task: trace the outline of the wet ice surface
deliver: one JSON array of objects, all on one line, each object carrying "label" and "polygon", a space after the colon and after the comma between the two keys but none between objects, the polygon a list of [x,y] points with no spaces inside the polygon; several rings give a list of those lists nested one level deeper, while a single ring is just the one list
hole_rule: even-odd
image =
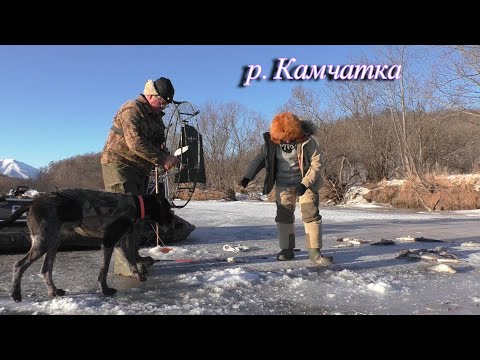
[{"label": "wet ice surface", "polygon": [[[275,204],[251,201],[237,202],[192,202],[176,213],[198,227],[187,240],[168,245],[174,250],[167,254],[160,252],[158,247],[143,248],[140,254],[149,255],[158,260],[151,269],[145,284],[109,272],[108,283],[119,291],[112,297],[104,297],[98,289],[97,279],[101,258],[100,250],[65,252],[58,253],[53,275],[56,286],[68,291],[64,297],[48,300],[44,283],[39,273],[42,261],[37,261],[25,272],[22,283],[23,302],[17,304],[9,298],[12,265],[24,255],[0,255],[0,314],[108,314],[112,315],[193,314],[480,314],[480,236],[478,226],[480,211],[429,213],[379,208],[353,208],[331,207],[320,208],[324,224],[324,253],[334,256],[335,265],[327,269],[311,266],[304,245],[304,233],[299,208],[296,212],[296,225],[297,249],[294,261],[276,262],[278,248],[275,222]],[[431,262],[394,257],[402,249],[434,248],[440,245],[460,257],[461,263],[451,265],[458,271],[454,274],[434,272],[427,269]],[[391,246],[374,246],[363,244],[345,248],[336,248],[338,237],[352,237],[376,242],[383,238],[395,240],[396,244]],[[396,238],[406,236],[433,238],[446,241],[441,243],[397,241]],[[249,246],[249,251],[234,253],[222,250],[224,244]],[[234,257],[235,262],[226,262],[227,257]],[[460,246],[470,241],[473,246]]]}]

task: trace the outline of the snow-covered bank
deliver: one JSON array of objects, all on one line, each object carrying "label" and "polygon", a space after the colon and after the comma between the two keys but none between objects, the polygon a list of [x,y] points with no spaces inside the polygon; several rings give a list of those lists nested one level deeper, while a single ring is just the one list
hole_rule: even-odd
[{"label": "snow-covered bank", "polygon": [[[480,314],[480,254],[479,211],[430,213],[382,208],[367,209],[340,207],[321,207],[324,225],[324,252],[335,257],[335,265],[328,269],[318,269],[310,264],[304,245],[304,233],[298,207],[296,214],[297,251],[294,261],[276,262],[277,244],[275,222],[275,204],[257,201],[226,202],[216,201],[191,202],[176,212],[197,227],[188,240],[168,246],[172,251],[165,253],[154,247],[140,250],[145,254],[149,253],[157,259],[145,283],[109,274],[109,283],[120,291],[113,297],[107,299],[99,293],[96,282],[101,256],[99,251],[62,252],[58,254],[54,269],[54,279],[58,287],[68,290],[65,297],[53,300],[47,300],[45,286],[39,274],[40,262],[35,263],[25,274],[22,286],[24,301],[16,305],[9,297],[12,264],[22,255],[0,255],[0,314],[286,314]],[[401,249],[430,249],[441,245],[459,257],[460,263],[451,264],[457,273],[446,273],[429,270],[433,262],[395,257]],[[343,236],[375,242],[383,238],[395,240],[395,246],[373,246],[368,243],[342,248],[336,247]],[[445,241],[441,243],[429,243],[396,239],[409,237],[430,238]],[[247,251],[231,252],[222,250],[224,244],[248,247]],[[461,246],[470,242],[473,246]],[[230,256],[234,261],[228,262]]]}]

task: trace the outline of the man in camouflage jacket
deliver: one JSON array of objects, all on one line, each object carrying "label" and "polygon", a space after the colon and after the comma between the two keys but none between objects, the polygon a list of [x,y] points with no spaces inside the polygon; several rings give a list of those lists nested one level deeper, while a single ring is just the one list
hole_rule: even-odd
[{"label": "man in camouflage jacket", "polygon": [[[167,105],[173,101],[174,91],[173,85],[169,79],[162,77],[154,81],[148,80],[145,85],[144,91],[136,99],[128,101],[122,105],[116,114],[101,155],[101,166],[106,191],[120,193],[145,194],[148,177],[155,164],[167,171],[179,163],[177,157],[170,155],[164,150],[165,136],[165,126],[163,122],[164,111]],[[153,264],[152,257],[139,257],[137,240],[141,233],[141,225],[138,225],[133,233],[125,236],[116,245],[124,247],[124,252],[114,249],[114,273],[125,276],[133,276],[126,262],[136,263],[140,271],[146,272],[147,267]],[[128,254],[129,259],[124,258],[123,253]]]}]

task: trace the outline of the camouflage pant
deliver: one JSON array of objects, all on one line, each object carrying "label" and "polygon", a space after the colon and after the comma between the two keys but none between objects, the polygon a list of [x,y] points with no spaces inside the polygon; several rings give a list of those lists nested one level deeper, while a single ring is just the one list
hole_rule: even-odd
[{"label": "camouflage pant", "polygon": [[[275,220],[279,230],[279,243],[281,249],[293,248],[295,245],[294,227],[296,202],[297,198],[295,187],[288,187],[276,186],[276,198],[277,212]],[[303,196],[298,197],[302,218],[305,230],[305,247],[308,249],[322,249],[322,218],[319,212],[319,196],[318,192],[307,189]]]},{"label": "camouflage pant", "polygon": [[[101,164],[105,188],[106,191],[118,193],[129,193],[133,195],[140,195],[145,194],[147,182],[147,175],[134,168],[121,164],[107,163],[109,164]],[[114,273],[125,276],[132,276],[128,266],[128,261],[132,264],[136,263],[138,252],[140,238],[143,228],[143,223],[136,223],[132,232],[123,236],[118,242],[115,247],[113,256],[114,260]],[[123,252],[117,248],[123,247]]]},{"label": "camouflage pant", "polygon": [[[296,205],[297,195],[294,187],[288,187],[276,186],[276,201],[277,209],[275,221],[279,223],[284,223],[289,224],[294,223],[295,216],[294,214]],[[303,222],[307,223],[319,221],[323,218],[319,215],[319,193],[307,189],[304,195],[298,198]]]},{"label": "camouflage pant", "polygon": [[121,164],[107,163],[109,164],[101,164],[104,183],[106,191],[118,193],[130,193],[133,195],[140,195],[145,194],[148,177],[149,176],[134,168]]}]

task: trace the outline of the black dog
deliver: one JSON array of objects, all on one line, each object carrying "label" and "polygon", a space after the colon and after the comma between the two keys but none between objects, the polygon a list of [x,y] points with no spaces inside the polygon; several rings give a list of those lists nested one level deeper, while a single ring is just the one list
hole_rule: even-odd
[{"label": "black dog", "polygon": [[[52,277],[53,265],[60,242],[60,231],[67,228],[73,229],[83,235],[102,238],[103,260],[98,279],[101,290],[106,295],[112,295],[117,291],[107,286],[106,279],[112,254],[116,243],[125,233],[132,230],[134,221],[145,218],[158,222],[161,226],[170,224],[173,220],[173,216],[170,203],[164,198],[157,194],[138,196],[74,188],[61,190],[40,196],[16,211],[8,218],[0,223],[0,228],[10,225],[24,213],[28,211],[27,219],[32,245],[26,256],[14,264],[11,296],[16,303],[22,301],[21,290],[21,278],[26,269],[46,253],[41,271],[48,290],[48,297],[63,296],[65,291],[55,287]],[[145,277],[139,272],[135,263],[130,263],[132,273],[138,281],[146,281]]]}]

